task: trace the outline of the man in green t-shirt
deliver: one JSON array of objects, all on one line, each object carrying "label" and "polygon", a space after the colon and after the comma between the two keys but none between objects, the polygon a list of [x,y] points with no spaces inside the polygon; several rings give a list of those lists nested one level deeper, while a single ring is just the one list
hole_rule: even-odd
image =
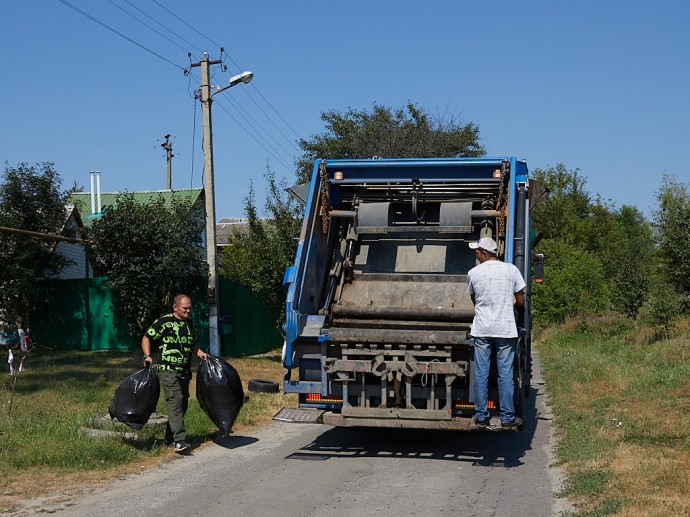
[{"label": "man in green t-shirt", "polygon": [[190,370],[192,353],[196,354],[201,360],[206,360],[208,356],[205,352],[197,347],[193,323],[190,319],[192,304],[190,297],[184,294],[178,294],[174,300],[172,313],[160,317],[151,325],[142,338],[142,348],[145,363],[153,367],[153,359],[151,355],[152,344],[157,345],[159,353],[156,366],[157,374],[164,393],[168,415],[165,437],[166,443],[175,445],[175,452],[182,454],[188,453],[192,447],[186,442],[186,434],[184,426],[184,417],[188,407],[189,387],[192,375]]}]

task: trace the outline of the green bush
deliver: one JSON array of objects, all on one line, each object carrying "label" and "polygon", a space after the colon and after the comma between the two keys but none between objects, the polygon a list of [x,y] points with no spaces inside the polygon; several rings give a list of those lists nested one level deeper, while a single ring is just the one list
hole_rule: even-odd
[{"label": "green bush", "polygon": [[662,278],[653,278],[651,284],[647,297],[640,311],[640,317],[643,322],[658,329],[661,336],[668,337],[669,326],[673,319],[682,313],[682,303],[681,296],[677,291],[674,285]]},{"label": "green bush", "polygon": [[543,243],[540,250],[546,255],[544,283],[535,285],[533,293],[533,306],[535,314],[535,324],[540,325],[564,321],[568,316],[597,314],[606,311],[610,304],[610,294],[605,278],[603,265],[595,254],[558,240],[551,240]]}]

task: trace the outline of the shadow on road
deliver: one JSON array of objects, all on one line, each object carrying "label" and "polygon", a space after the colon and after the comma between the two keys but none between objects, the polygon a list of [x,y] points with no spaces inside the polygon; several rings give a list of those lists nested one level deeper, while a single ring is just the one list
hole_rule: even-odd
[{"label": "shadow on road", "polygon": [[212,441],[217,445],[227,449],[235,449],[250,445],[257,442],[258,438],[246,436],[236,436],[232,436],[220,437],[214,437]]},{"label": "shadow on road", "polygon": [[543,391],[532,388],[529,396],[525,401],[525,414],[523,429],[519,432],[489,431],[449,431],[378,428],[331,428],[320,435],[313,442],[287,457],[287,459],[310,460],[316,461],[337,458],[343,459],[367,457],[388,458],[431,459],[468,462],[478,466],[513,468],[523,464],[521,459],[527,450],[531,449],[537,425],[545,418],[538,415],[536,404],[537,396],[543,396]]}]

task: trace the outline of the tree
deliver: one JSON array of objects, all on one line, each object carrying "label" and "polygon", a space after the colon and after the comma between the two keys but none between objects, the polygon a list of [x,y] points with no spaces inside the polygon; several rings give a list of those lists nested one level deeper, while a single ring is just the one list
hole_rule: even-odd
[{"label": "tree", "polygon": [[432,117],[412,102],[405,107],[396,109],[374,104],[371,111],[350,109],[344,114],[334,109],[321,114],[321,118],[325,125],[325,132],[313,136],[308,140],[300,140],[299,144],[304,152],[298,163],[297,177],[302,182],[309,181],[315,159],[334,159],[383,157],[390,158],[419,157],[447,157],[462,156],[471,157],[484,155],[484,149],[479,143],[479,128],[472,123],[460,124],[455,115]]},{"label": "tree", "polygon": [[95,222],[89,232],[94,270],[99,274],[107,276],[117,314],[124,318],[127,330],[131,336],[141,335],[146,326],[163,312],[169,311],[173,296],[178,292],[194,290],[207,278],[207,266],[203,259],[202,236],[204,225],[204,212],[188,202],[174,199],[168,205],[162,196],[148,204],[137,203],[132,194],[124,193],[117,198],[116,206]]},{"label": "tree", "polygon": [[590,215],[591,199],[586,187],[586,180],[580,177],[580,169],[568,170],[564,164],[559,163],[554,167],[543,169],[535,169],[532,177],[550,192],[541,200],[533,212],[533,223],[545,239],[561,238],[569,242],[577,242],[579,235],[578,229],[582,220]]},{"label": "tree", "polygon": [[[412,102],[404,107],[396,109],[375,104],[371,110],[349,110],[343,114],[335,110],[323,112],[321,118],[325,124],[325,131],[299,143],[304,152],[298,161],[296,175],[299,182],[309,182],[315,158],[425,157],[481,156],[485,151],[479,143],[479,129],[473,123],[459,124],[454,115],[447,117],[432,117]],[[269,310],[273,310],[278,324],[283,313],[285,296],[282,285],[284,270],[294,261],[296,246],[295,237],[299,234],[302,208],[283,193],[285,185],[276,181],[269,167],[266,176],[269,184],[265,207],[268,216],[265,220],[258,217],[253,186],[245,200],[245,212],[249,221],[246,231],[236,231],[222,255],[221,274],[227,279],[248,286]]]},{"label": "tree", "polygon": [[[0,188],[0,226],[15,228],[48,234],[59,234],[66,222],[65,195],[61,190],[61,180],[52,163],[46,162],[30,166],[26,163],[20,163],[15,168],[7,164],[3,176],[3,182]],[[47,272],[57,273],[68,261],[54,252],[55,241],[2,232],[0,236],[0,260],[2,264],[0,271],[0,315],[6,323],[14,323],[21,320],[27,326],[29,312],[36,300],[40,281]]]},{"label": "tree", "polygon": [[299,234],[300,226],[301,207],[285,193],[286,183],[278,182],[269,166],[265,175],[268,186],[265,209],[269,217],[265,219],[260,218],[256,209],[253,184],[245,200],[245,212],[248,219],[247,228],[236,230],[230,238],[229,245],[221,252],[220,271],[224,278],[249,287],[268,311],[272,313],[278,329],[284,313],[285,293],[282,286],[283,275],[287,267],[294,261],[297,243],[293,238]]},{"label": "tree", "polygon": [[[546,285],[535,289],[535,307],[539,308],[542,321],[558,320],[569,315],[590,313],[588,308],[577,309],[582,297],[596,301],[592,306],[622,312],[631,317],[636,316],[645,299],[649,286],[649,276],[653,266],[653,241],[650,225],[636,207],[623,206],[619,211],[610,201],[604,201],[598,196],[593,200],[578,169],[569,170],[560,162],[555,168],[534,171],[534,178],[551,192],[538,204],[533,213],[533,225],[543,236],[542,250],[548,248]],[[586,279],[581,279],[578,275],[591,275],[606,288],[600,291]],[[569,260],[584,261],[580,264],[570,264]],[[567,259],[554,255],[565,252]]]},{"label": "tree", "polygon": [[668,284],[674,286],[683,300],[686,310],[690,309],[690,195],[689,186],[678,181],[672,175],[663,175],[662,184],[657,194],[658,208],[653,214],[654,220],[654,226],[665,276]]},{"label": "tree", "polygon": [[654,251],[654,242],[651,225],[637,208],[624,205],[616,215],[616,221],[625,237],[620,249],[611,251],[617,255],[611,262],[612,267],[610,271],[612,287],[612,301],[616,309],[631,317],[636,316],[644,302],[650,287],[650,278],[656,262]]}]

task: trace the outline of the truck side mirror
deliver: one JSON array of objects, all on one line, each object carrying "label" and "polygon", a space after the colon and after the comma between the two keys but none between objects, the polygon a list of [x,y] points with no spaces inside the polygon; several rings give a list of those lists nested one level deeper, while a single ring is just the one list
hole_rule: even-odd
[{"label": "truck side mirror", "polygon": [[544,271],[544,255],[541,253],[536,253],[532,255],[532,260],[534,267],[534,279],[536,283],[543,283]]}]

